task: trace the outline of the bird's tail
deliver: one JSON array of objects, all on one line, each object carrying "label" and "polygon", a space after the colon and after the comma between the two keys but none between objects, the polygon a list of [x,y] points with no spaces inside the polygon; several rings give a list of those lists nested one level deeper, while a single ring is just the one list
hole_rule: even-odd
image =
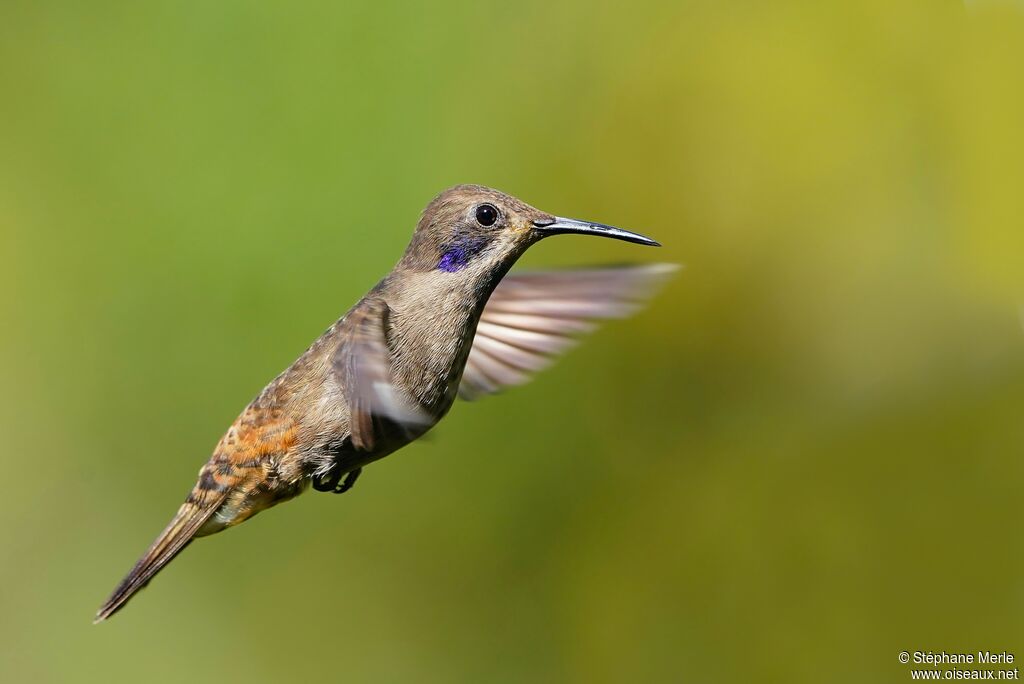
[{"label": "bird's tail", "polygon": [[100,622],[108,618],[124,606],[131,597],[142,588],[168,563],[190,543],[200,529],[219,508],[221,500],[206,502],[202,504],[194,503],[191,499],[183,504],[171,522],[116,588],[96,614],[94,623]]}]

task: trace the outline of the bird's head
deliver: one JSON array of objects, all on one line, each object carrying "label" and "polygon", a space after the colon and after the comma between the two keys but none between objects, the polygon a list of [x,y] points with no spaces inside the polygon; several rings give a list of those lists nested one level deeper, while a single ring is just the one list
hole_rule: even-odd
[{"label": "bird's head", "polygon": [[559,217],[540,211],[516,198],[496,190],[478,185],[458,185],[442,192],[425,209],[409,246],[399,264],[400,268],[418,271],[436,270],[445,273],[455,274],[471,269],[475,273],[492,273],[501,276],[529,246],[541,239],[552,235],[572,233],[614,238],[645,245],[658,246],[657,242],[639,234],[602,224]]}]

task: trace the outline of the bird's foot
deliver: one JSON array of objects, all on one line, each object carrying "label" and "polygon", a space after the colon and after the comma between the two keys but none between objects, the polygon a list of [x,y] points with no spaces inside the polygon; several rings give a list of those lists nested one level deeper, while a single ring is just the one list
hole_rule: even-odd
[{"label": "bird's foot", "polygon": [[360,475],[362,470],[360,467],[347,473],[340,486],[335,487],[332,493],[341,494],[351,489]]},{"label": "bird's foot", "polygon": [[344,474],[344,480],[342,480],[342,474],[339,469],[335,468],[327,473],[312,476],[312,486],[316,491],[327,492],[331,492],[335,494],[340,494],[350,490],[361,473],[361,467]]}]

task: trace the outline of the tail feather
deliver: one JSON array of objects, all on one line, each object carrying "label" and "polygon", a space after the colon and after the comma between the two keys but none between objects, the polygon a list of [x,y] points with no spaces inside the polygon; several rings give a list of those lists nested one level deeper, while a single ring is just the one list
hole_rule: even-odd
[{"label": "tail feather", "polygon": [[94,624],[107,619],[125,605],[130,598],[141,589],[168,563],[190,543],[200,529],[218,509],[221,500],[200,506],[190,501],[182,505],[178,512],[166,528],[117,587],[95,615]]}]

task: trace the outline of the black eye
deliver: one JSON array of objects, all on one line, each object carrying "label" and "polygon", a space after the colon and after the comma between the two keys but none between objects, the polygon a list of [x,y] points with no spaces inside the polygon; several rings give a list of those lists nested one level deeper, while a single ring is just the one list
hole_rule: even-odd
[{"label": "black eye", "polygon": [[498,217],[498,211],[492,204],[480,204],[476,210],[476,219],[482,226],[490,226],[494,224]]}]

